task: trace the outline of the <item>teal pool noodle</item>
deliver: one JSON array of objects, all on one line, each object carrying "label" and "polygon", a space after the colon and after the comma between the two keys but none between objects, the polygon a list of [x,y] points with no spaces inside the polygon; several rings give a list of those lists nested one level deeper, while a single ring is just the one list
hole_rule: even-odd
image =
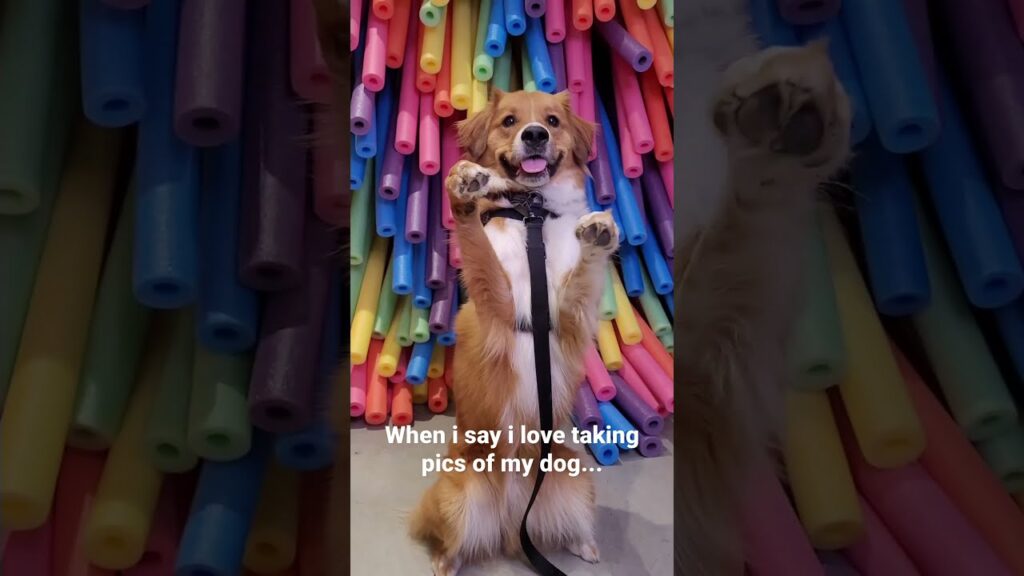
[{"label": "teal pool noodle", "polygon": [[1024,290],[1024,271],[982,162],[978,156],[965,120],[958,108],[955,96],[947,78],[940,78],[943,129],[935,143],[919,154],[928,184],[927,190],[966,294],[973,305],[980,308],[996,308],[1004,306],[1019,298]]},{"label": "teal pool noodle", "polygon": [[1008,432],[976,443],[977,449],[989,467],[999,478],[1008,492],[1014,494],[1024,490],[1024,430],[1018,425]]},{"label": "teal pool noodle", "polygon": [[892,316],[906,316],[922,310],[930,300],[929,278],[914,208],[914,192],[906,166],[902,157],[889,153],[880,146],[875,138],[871,138],[855,151],[852,169],[855,200],[868,270],[867,275],[876,307],[881,314]]},{"label": "teal pool noodle", "polygon": [[825,247],[820,224],[815,218],[805,246],[804,286],[800,301],[804,304],[797,318],[789,350],[789,380],[792,386],[800,390],[822,390],[838,384],[844,376],[846,364],[845,349],[827,252]]},{"label": "teal pool noodle", "polygon": [[855,145],[865,140],[872,131],[872,121],[866,95],[863,88],[856,62],[853,57],[844,28],[838,20],[832,19],[824,24],[801,28],[799,32],[801,37],[805,42],[823,38],[827,39],[830,58],[836,74],[849,98],[852,110],[850,133],[851,143]]},{"label": "teal pool noodle", "polygon": [[933,300],[930,306],[913,317],[913,323],[952,414],[969,439],[979,441],[1007,433],[1017,425],[1018,410],[967,301],[940,239],[931,222],[922,218],[922,237],[931,278]]},{"label": "teal pool noodle", "polygon": [[919,151],[933,143],[940,130],[939,114],[922,58],[920,54],[902,1],[886,0],[854,0],[843,2],[839,18],[845,28],[872,116],[874,127],[885,149],[900,154]]}]

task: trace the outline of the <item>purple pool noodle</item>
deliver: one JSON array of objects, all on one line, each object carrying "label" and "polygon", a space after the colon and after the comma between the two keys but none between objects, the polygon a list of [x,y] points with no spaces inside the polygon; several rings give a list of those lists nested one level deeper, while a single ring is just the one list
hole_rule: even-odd
[{"label": "purple pool noodle", "polygon": [[430,177],[430,206],[428,240],[431,248],[428,252],[427,273],[427,284],[430,288],[435,290],[443,288],[447,284],[448,270],[448,244],[447,231],[442,224],[442,202],[439,177]]},{"label": "purple pool noodle", "polygon": [[968,2],[961,0],[941,0],[934,5],[943,13],[945,24],[951,32],[949,41],[956,61],[961,83],[970,87],[970,100],[992,163],[1004,185],[1015,190],[1024,190],[1024,47],[1015,32],[1007,2]]},{"label": "purple pool noodle", "polygon": [[414,244],[424,242],[427,237],[428,230],[429,194],[430,190],[429,185],[430,178],[418,169],[419,162],[415,157],[408,168],[411,172],[410,177],[406,210],[405,235],[407,240]]},{"label": "purple pool noodle", "polygon": [[649,51],[627,32],[625,28],[616,19],[605,22],[598,21],[593,24],[612,50],[627,61],[636,72],[643,72],[649,69],[654,61],[651,52]]},{"label": "purple pool noodle", "polygon": [[651,457],[657,457],[661,455],[663,451],[663,444],[659,437],[642,434],[639,435],[639,442],[637,449],[641,456],[650,458]]},{"label": "purple pool noodle", "polygon": [[245,92],[256,95],[257,105],[246,107],[245,151],[246,175],[242,205],[243,226],[240,244],[240,278],[247,287],[263,291],[278,291],[297,287],[303,279],[303,243],[307,198],[307,113],[292,99],[289,69],[289,50],[287,18],[289,11],[287,2],[267,2],[253,5],[255,16],[252,36],[261,40],[252,44],[255,55],[249,59],[248,77],[252,84]]},{"label": "purple pool noodle", "polygon": [[328,299],[328,292],[332,272],[340,264],[332,257],[337,251],[337,237],[329,225],[311,216],[306,225],[308,256],[302,284],[294,289],[270,295],[266,301],[259,340],[254,359],[248,397],[250,418],[255,426],[274,433],[286,433],[299,431],[310,424],[314,416],[315,382],[317,375],[320,340]]},{"label": "purple pool noodle", "polygon": [[[589,165],[594,183],[594,190],[595,196],[598,202],[603,205],[608,205],[614,203],[615,199],[615,182],[613,178],[607,155],[599,152],[596,157]],[[598,128],[595,138],[595,145],[598,150],[604,150],[605,146],[603,136]]]},{"label": "purple pool noodle", "polygon": [[674,212],[668,200],[667,194],[657,166],[650,155],[644,155],[644,172],[642,176],[643,188],[643,193],[650,223],[661,245],[664,254],[674,254]]},{"label": "purple pool noodle", "polygon": [[449,268],[445,285],[441,288],[435,291],[428,319],[430,332],[436,334],[441,334],[448,331],[451,327],[453,300],[456,296],[455,292],[456,274],[454,268]]},{"label": "purple pool noodle", "polygon": [[382,198],[390,200],[397,199],[400,194],[405,162],[405,156],[398,151],[394,146],[397,118],[397,113],[392,113],[385,143],[385,150],[377,150],[377,160],[383,159],[378,186],[378,193]]},{"label": "purple pool noodle", "polygon": [[567,86],[564,51],[564,45],[561,43],[549,43],[548,46],[549,55],[554,69],[556,80],[556,91],[559,92],[566,90]]},{"label": "purple pool noodle", "polygon": [[596,398],[588,381],[584,379],[577,391],[574,401],[574,414],[579,428],[588,429],[595,427],[603,428],[603,421],[598,406]]},{"label": "purple pool noodle", "polygon": [[616,389],[616,395],[612,401],[620,410],[644,435],[657,435],[663,429],[664,423],[663,419],[658,413],[656,409],[652,408],[627,384],[623,380],[617,373],[610,372],[611,379]]},{"label": "purple pool noodle", "polygon": [[822,23],[838,14],[841,4],[841,0],[776,0],[780,15],[789,23],[795,25],[810,25]]},{"label": "purple pool noodle", "polygon": [[175,95],[175,132],[181,138],[194,146],[218,146],[238,137],[241,125],[243,72],[245,64],[245,46],[246,0],[184,0],[181,5]]},{"label": "purple pool noodle", "polygon": [[903,0],[907,20],[924,69],[931,89],[937,105],[941,106],[937,64],[931,30],[931,23],[928,5],[929,0]]},{"label": "purple pool noodle", "polygon": [[524,0],[524,8],[527,15],[534,18],[541,18],[546,12],[547,0]]},{"label": "purple pool noodle", "polygon": [[364,85],[360,82],[353,91],[350,102],[350,130],[353,134],[360,135],[364,135],[369,133],[373,130],[375,93],[367,90]]}]

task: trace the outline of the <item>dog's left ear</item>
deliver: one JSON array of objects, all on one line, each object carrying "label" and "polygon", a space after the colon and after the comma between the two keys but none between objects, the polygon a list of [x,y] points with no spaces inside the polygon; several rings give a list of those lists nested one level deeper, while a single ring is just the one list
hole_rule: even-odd
[{"label": "dog's left ear", "polygon": [[479,161],[486,151],[488,132],[497,106],[505,92],[492,86],[488,104],[476,114],[456,123],[459,145],[468,153],[471,160]]},{"label": "dog's left ear", "polygon": [[590,154],[595,132],[597,126],[577,115],[572,109],[569,91],[565,90],[555,95],[565,111],[568,122],[566,128],[570,133],[573,142],[572,151],[574,159],[579,166],[585,167]]}]

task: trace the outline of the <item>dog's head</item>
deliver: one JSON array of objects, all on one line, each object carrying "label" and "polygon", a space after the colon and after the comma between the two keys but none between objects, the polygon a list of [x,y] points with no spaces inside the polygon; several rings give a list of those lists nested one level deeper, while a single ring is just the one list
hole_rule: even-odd
[{"label": "dog's head", "polygon": [[528,92],[522,91],[507,93],[493,88],[489,102],[483,110],[458,124],[459,142],[469,159],[501,174],[527,188],[534,189],[544,186],[562,170],[585,168],[596,126],[584,120],[571,110],[569,93],[564,91],[554,95],[541,92]]}]

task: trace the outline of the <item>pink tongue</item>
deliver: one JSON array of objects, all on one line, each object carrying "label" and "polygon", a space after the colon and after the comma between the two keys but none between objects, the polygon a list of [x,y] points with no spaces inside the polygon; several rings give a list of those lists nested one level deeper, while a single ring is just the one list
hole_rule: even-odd
[{"label": "pink tongue", "polygon": [[539,173],[547,168],[547,161],[541,158],[531,158],[522,161],[521,165],[521,169],[525,172],[532,174]]}]

